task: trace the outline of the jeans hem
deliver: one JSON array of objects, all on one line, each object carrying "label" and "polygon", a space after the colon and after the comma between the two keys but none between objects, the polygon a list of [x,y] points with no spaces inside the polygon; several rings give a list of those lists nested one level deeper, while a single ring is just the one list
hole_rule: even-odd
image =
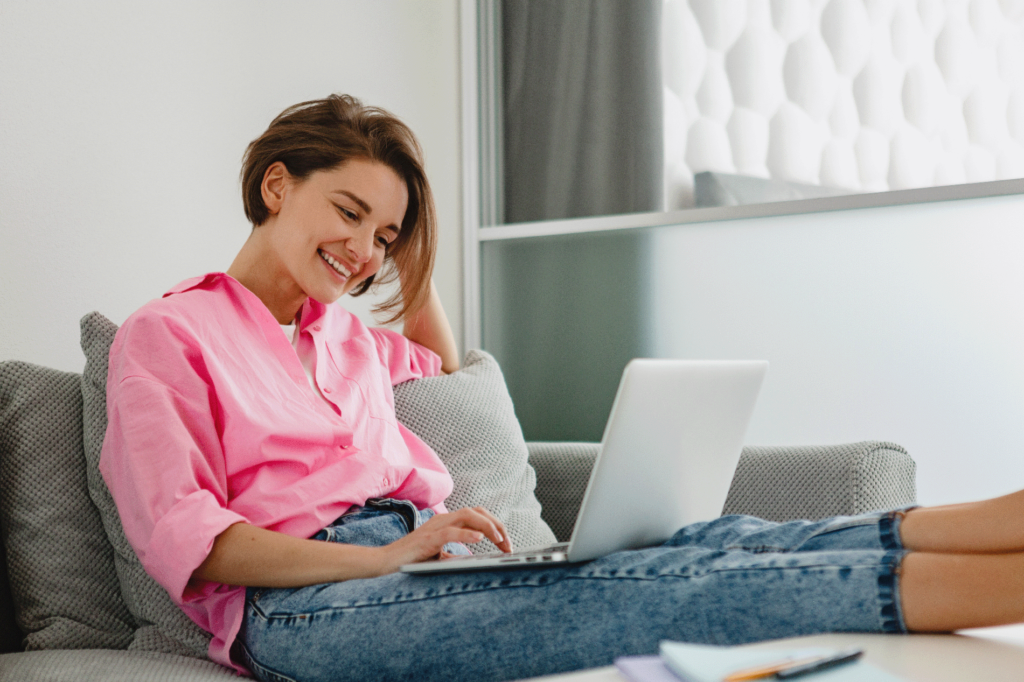
[{"label": "jeans hem", "polygon": [[902,560],[907,552],[903,550],[899,550],[886,553],[880,565],[884,572],[879,575],[878,580],[880,611],[880,628],[882,633],[891,634],[905,634],[907,630],[903,617],[899,594],[900,590],[899,578]]},{"label": "jeans hem", "polygon": [[879,521],[880,541],[883,549],[890,550],[901,550],[905,549],[902,543],[899,529],[905,517],[907,512],[918,507],[920,505],[913,504],[890,511],[881,516]]},{"label": "jeans hem", "polygon": [[907,630],[902,612],[900,594],[900,580],[902,560],[908,552],[902,544],[899,528],[907,512],[920,505],[913,504],[890,511],[879,518],[880,543],[883,549],[887,551],[880,566],[886,571],[878,577],[879,597],[881,608],[881,632],[889,634],[905,634]]}]

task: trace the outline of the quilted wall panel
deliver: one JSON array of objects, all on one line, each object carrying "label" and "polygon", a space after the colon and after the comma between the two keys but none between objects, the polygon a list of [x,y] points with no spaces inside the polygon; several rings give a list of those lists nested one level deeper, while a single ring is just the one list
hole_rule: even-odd
[{"label": "quilted wall panel", "polygon": [[693,174],[703,171],[733,173],[868,192],[1024,177],[1024,0],[689,0],[665,0],[662,26],[663,72],[665,99],[665,161],[666,209],[693,207]]}]

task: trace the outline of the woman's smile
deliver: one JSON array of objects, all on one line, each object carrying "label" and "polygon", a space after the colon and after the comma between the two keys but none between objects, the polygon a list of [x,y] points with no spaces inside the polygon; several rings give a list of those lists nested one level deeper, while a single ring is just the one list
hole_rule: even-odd
[{"label": "woman's smile", "polygon": [[347,268],[343,263],[333,257],[322,249],[318,249],[317,253],[323,261],[324,261],[344,280],[349,279],[354,273]]}]

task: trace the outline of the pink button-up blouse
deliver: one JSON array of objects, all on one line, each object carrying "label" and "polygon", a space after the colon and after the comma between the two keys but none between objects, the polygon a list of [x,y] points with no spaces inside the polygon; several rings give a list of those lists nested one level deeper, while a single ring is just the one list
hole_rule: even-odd
[{"label": "pink button-up blouse", "polygon": [[117,505],[125,533],[147,571],[200,627],[212,633],[210,659],[246,672],[230,661],[230,648],[243,620],[245,588],[190,580],[193,571],[205,560],[217,535],[239,521],[306,539],[367,498],[389,496],[442,512],[453,480],[433,450],[396,420],[392,386],[403,381],[441,373],[438,355],[392,331],[368,328],[341,307],[307,300],[299,315],[300,342],[315,348],[315,378],[323,397],[312,390],[297,353],[270,312],[255,295],[227,274],[214,273],[184,282],[133,314],[118,331],[111,349],[107,388],[108,424],[99,467]]}]

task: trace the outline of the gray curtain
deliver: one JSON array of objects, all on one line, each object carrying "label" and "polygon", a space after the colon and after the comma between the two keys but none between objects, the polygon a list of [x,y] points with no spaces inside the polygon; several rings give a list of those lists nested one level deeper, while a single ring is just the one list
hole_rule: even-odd
[{"label": "gray curtain", "polygon": [[662,0],[502,0],[501,20],[504,115],[504,222],[515,222],[661,210],[663,203],[662,93],[659,38]]},{"label": "gray curtain", "polygon": [[[661,0],[501,0],[504,190],[504,218],[506,223],[662,210],[662,93],[659,44]],[[525,436],[532,440],[600,440],[624,365],[633,357],[649,355],[651,325],[648,305],[649,239],[643,230],[483,243],[482,262],[483,344],[501,363]]]}]

